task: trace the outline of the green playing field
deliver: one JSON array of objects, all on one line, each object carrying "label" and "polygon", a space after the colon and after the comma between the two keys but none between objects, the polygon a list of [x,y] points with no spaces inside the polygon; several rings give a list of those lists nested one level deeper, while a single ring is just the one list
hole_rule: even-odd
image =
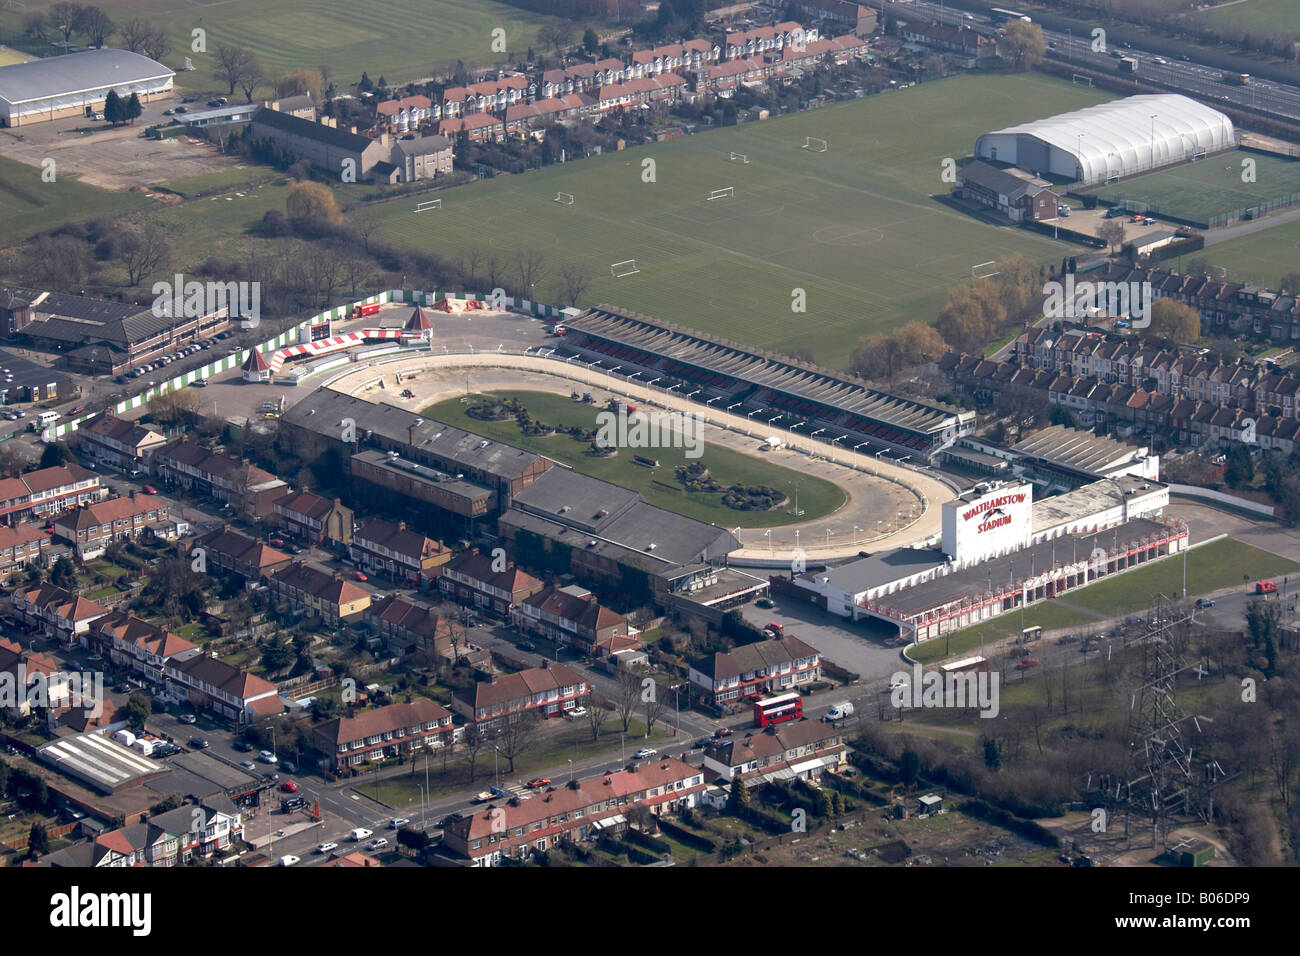
[{"label": "green playing field", "polygon": [[[178,73],[177,84],[189,89],[218,89],[210,71],[214,52],[222,43],[251,49],[272,80],[295,68],[313,68],[328,64],[339,87],[355,82],[365,70],[372,80],[404,81],[429,76],[435,66],[463,61],[468,65],[485,65],[521,58],[527,47],[536,46],[539,26],[558,21],[490,0],[252,0],[98,0],[97,5],[119,24],[137,16],[165,27],[172,47],[164,61],[175,69],[187,55],[194,62],[196,73]],[[0,31],[17,42],[21,39],[23,17],[37,10],[47,10],[52,3],[31,1],[0,14]],[[193,50],[193,30],[204,29],[207,53]],[[494,29],[504,30],[506,53],[492,50]]]},{"label": "green playing field", "polygon": [[[576,261],[593,280],[582,305],[606,301],[748,344],[786,352],[807,346],[821,362],[842,367],[860,337],[914,320],[931,321],[942,307],[949,287],[970,278],[972,265],[1018,252],[1045,263],[1078,249],[1032,232],[985,221],[947,204],[951,183],[941,178],[944,160],[966,157],[976,136],[987,130],[1096,103],[1105,98],[1100,92],[1035,75],[965,76],[770,120],[680,138],[517,176],[503,176],[445,193],[441,210],[415,214],[411,198],[378,205],[387,238],[469,264],[476,249],[479,276],[488,257],[497,256],[507,281],[516,252],[525,246],[543,250],[548,268],[536,285],[535,299],[556,302],[554,279],[559,262]],[[635,259],[636,273],[615,279],[611,264]],[[801,148],[810,136],[827,141],[825,153]],[[728,186],[735,194],[709,201],[709,194]],[[561,191],[575,197],[571,205],[553,201]],[[802,296],[807,311],[794,310]]]}]

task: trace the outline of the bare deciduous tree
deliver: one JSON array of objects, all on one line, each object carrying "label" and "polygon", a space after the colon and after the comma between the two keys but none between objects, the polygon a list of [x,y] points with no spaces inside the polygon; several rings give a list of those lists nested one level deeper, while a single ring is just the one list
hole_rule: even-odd
[{"label": "bare deciduous tree", "polygon": [[536,710],[530,709],[506,718],[498,739],[500,753],[508,760],[508,772],[513,773],[515,769],[515,759],[529,747],[536,739],[540,730],[541,718]]},{"label": "bare deciduous tree", "polygon": [[586,271],[576,262],[569,261],[561,264],[558,269],[558,273],[555,285],[558,296],[563,303],[569,306],[577,306],[578,302],[586,292],[590,284],[590,278]]},{"label": "bare deciduous tree", "polygon": [[121,241],[119,256],[128,273],[129,285],[136,286],[147,276],[160,266],[170,256],[170,246],[161,227],[156,222],[147,221],[137,228],[127,233]]},{"label": "bare deciduous tree", "polygon": [[250,51],[234,46],[222,44],[218,46],[215,55],[214,76],[228,85],[228,95],[233,96],[236,87],[245,82],[248,77],[253,75],[260,77],[262,70],[255,57]]},{"label": "bare deciduous tree", "polygon": [[614,706],[609,700],[589,692],[582,700],[582,706],[586,709],[585,719],[592,736],[593,743],[597,742],[600,729],[605,721],[614,710]]}]

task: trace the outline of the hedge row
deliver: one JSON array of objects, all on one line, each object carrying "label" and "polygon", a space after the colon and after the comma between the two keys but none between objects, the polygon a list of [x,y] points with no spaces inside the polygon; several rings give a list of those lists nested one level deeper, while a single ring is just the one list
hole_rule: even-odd
[{"label": "hedge row", "polygon": [[635,829],[629,829],[626,838],[640,845],[661,855],[671,853],[672,848],[670,844],[659,838]]},{"label": "hedge row", "polygon": [[1002,827],[1045,846],[1055,848],[1060,846],[1059,838],[1038,823],[1018,817],[1005,810],[978,799],[970,799],[959,806],[960,811],[983,821]]},{"label": "hedge row", "polygon": [[706,853],[714,853],[717,849],[717,844],[708,838],[685,828],[671,821],[662,819],[659,822],[660,829],[665,833],[683,843]]}]

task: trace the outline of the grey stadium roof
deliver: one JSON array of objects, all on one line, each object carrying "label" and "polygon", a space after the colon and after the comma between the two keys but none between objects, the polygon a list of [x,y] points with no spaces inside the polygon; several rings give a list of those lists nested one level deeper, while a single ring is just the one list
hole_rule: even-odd
[{"label": "grey stadium roof", "polygon": [[11,306],[19,302],[32,303],[33,321],[21,330],[22,334],[77,345],[102,341],[129,348],[132,343],[145,341],[176,325],[172,318],[153,314],[152,307],[79,296],[20,289],[5,289],[0,301],[8,301]]},{"label": "grey stadium roof", "polygon": [[976,140],[974,153],[977,157],[1011,163],[1025,169],[1074,177],[1077,168],[1082,170],[1082,181],[1091,183],[1190,159],[1195,155],[1235,147],[1235,134],[1231,120],[1219,111],[1180,94],[1152,94],[1127,97],[983,134]]},{"label": "grey stadium roof", "polygon": [[539,459],[538,455],[390,405],[373,403],[322,387],[287,410],[280,422],[338,439],[339,422],[350,417],[355,423],[358,438],[363,440],[368,430],[395,444],[407,445],[418,451],[481,470],[498,478],[515,479]]},{"label": "grey stadium roof", "polygon": [[1102,474],[1118,465],[1136,460],[1141,448],[1085,431],[1057,425],[1049,427],[1015,444],[1011,450],[1019,455],[1040,460],[1052,465],[1089,474]]},{"label": "grey stadium roof", "polygon": [[500,522],[561,539],[579,549],[605,554],[618,561],[661,574],[674,567],[694,567],[735,550],[740,544],[728,530],[651,505],[638,493],[560,466],[546,472],[513,497],[512,510],[501,517]]},{"label": "grey stadium roof", "polygon": [[923,434],[933,434],[956,424],[959,416],[973,414],[941,403],[907,399],[881,392],[847,378],[831,375],[826,371],[761,352],[608,305],[599,305],[564,323],[571,332],[578,331],[600,339],[655,353],[662,357],[810,401],[820,403],[885,424]]},{"label": "grey stadium roof", "polygon": [[101,49],[39,59],[23,63],[0,67],[0,100],[17,105],[52,97],[101,90],[113,87],[174,77],[174,72],[162,64],[142,55],[119,49]]}]

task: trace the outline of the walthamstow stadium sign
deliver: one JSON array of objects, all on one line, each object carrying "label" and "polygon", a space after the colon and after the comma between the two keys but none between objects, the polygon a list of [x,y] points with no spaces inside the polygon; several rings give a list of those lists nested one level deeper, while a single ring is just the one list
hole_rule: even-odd
[{"label": "walthamstow stadium sign", "polygon": [[1025,492],[1017,492],[990,498],[980,502],[965,511],[962,516],[964,521],[968,522],[976,518],[981,518],[980,523],[976,529],[978,534],[1012,523],[1012,516],[1003,510],[1006,506],[1023,504],[1027,498]]}]

